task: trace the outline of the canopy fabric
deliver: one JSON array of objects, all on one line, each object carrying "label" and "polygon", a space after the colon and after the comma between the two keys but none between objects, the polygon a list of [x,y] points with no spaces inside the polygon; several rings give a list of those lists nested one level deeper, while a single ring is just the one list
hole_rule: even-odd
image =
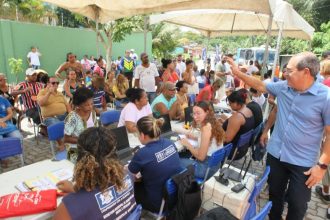
[{"label": "canopy fabric", "polygon": [[[183,26],[191,27],[200,31],[205,35],[211,37],[219,36],[242,35],[266,35],[270,15],[240,10],[232,10],[210,9],[208,10],[191,10],[170,12],[158,15],[150,15],[150,22],[152,24],[157,23],[162,21]],[[292,7],[288,2],[278,1],[276,7],[272,8],[273,12],[272,35],[277,35],[279,30],[278,22],[283,22],[283,36],[309,40],[311,39],[314,31],[314,28],[309,25]]]},{"label": "canopy fabric", "polygon": [[266,14],[270,14],[274,5],[275,0],[234,0],[236,1],[228,0],[155,0],[132,0],[128,1],[108,0],[41,0],[47,2],[68,10],[85,16],[91,19],[96,20],[101,23],[106,23],[110,21],[125,17],[129,17],[135,15],[165,12],[168,11],[172,11],[194,9],[208,9],[211,5],[213,9],[243,10]]}]

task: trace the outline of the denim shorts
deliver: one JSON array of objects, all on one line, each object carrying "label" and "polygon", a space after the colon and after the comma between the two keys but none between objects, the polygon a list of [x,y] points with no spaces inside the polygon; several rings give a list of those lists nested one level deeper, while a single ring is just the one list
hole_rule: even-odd
[{"label": "denim shorts", "polygon": [[62,115],[52,116],[54,117],[49,117],[45,119],[44,120],[43,122],[47,127],[54,124],[64,120],[66,118],[67,114],[68,113],[66,113]]}]

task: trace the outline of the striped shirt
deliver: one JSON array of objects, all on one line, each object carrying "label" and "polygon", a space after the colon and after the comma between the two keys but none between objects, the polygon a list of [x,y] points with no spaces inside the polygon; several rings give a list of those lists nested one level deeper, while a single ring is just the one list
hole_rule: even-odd
[{"label": "striped shirt", "polygon": [[[32,83],[32,82],[25,81],[20,83],[16,86],[15,90],[23,90],[31,86],[32,90],[21,94],[25,110],[26,110],[37,107],[37,103],[36,98],[40,90],[43,89],[43,85],[41,83],[35,82]],[[33,97],[34,101],[32,99]]]},{"label": "striped shirt", "polygon": [[94,108],[98,108],[98,109],[102,108],[102,104],[103,100],[105,97],[105,92],[102,90],[95,90],[92,86],[88,88],[92,91],[93,91],[94,95],[93,98]]}]

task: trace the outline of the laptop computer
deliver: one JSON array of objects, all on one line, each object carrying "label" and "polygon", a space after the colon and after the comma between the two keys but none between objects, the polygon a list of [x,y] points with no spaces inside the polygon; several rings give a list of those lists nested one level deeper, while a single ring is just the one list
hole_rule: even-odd
[{"label": "laptop computer", "polygon": [[177,133],[172,131],[171,123],[170,119],[169,114],[164,114],[166,115],[162,115],[158,118],[162,118],[164,119],[164,123],[162,127],[161,128],[161,135],[160,135],[161,137],[171,139],[171,137],[175,136],[179,136],[178,135]]},{"label": "laptop computer", "polygon": [[189,106],[185,108],[184,111],[185,117],[184,121],[186,125],[188,121],[189,122],[190,126],[193,121],[193,115],[192,117],[193,110],[193,106]]},{"label": "laptop computer", "polygon": [[133,152],[131,147],[130,146],[127,133],[126,128],[125,126],[120,126],[122,127],[119,127],[111,129],[111,130],[115,137],[117,142],[117,155],[120,161],[126,164],[133,156],[132,152]]}]

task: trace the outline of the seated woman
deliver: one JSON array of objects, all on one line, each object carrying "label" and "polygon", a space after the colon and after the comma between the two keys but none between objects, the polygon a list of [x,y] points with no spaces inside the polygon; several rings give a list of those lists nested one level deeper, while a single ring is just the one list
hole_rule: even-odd
[{"label": "seated woman", "polygon": [[93,109],[93,92],[87,88],[82,87],[77,89],[73,96],[73,100],[74,110],[69,113],[65,120],[64,135],[64,143],[68,151],[69,157],[74,163],[75,161],[76,151],[78,138],[81,133],[86,129],[90,127],[94,127],[98,126],[98,122],[95,111]]},{"label": "seated woman", "polygon": [[184,81],[179,81],[176,83],[177,95],[176,93],[177,101],[179,102],[182,113],[181,113],[184,117],[184,110],[187,106],[188,108],[189,103],[187,94],[188,90],[188,86],[186,82]]},{"label": "seated woman", "polygon": [[126,96],[129,100],[130,102],[125,106],[121,112],[119,120],[118,127],[122,126],[126,126],[127,131],[130,133],[134,133],[138,131],[136,125],[137,121],[141,118],[145,116],[152,116],[152,112],[149,102],[148,104],[148,100],[146,92],[142,89],[138,88],[131,88],[126,91]]},{"label": "seated woman", "polygon": [[199,102],[204,101],[216,103],[220,101],[219,100],[215,98],[217,90],[218,90],[222,87],[224,83],[221,79],[217,79],[212,85],[207,85],[201,90],[196,98],[196,101]]},{"label": "seated woman", "polygon": [[[229,119],[225,120],[222,127],[225,131],[225,138],[224,143],[233,143],[233,149],[229,157],[231,158],[234,150],[241,135],[249,131],[255,127],[254,117],[252,112],[246,105],[247,94],[239,91],[233,91],[227,98],[230,106],[233,111],[232,115]],[[244,148],[237,152],[237,154],[235,158],[236,160],[242,158],[247,152],[248,148]]]},{"label": "seated woman", "polygon": [[179,156],[173,142],[168,139],[164,139],[159,137],[161,133],[160,127],[163,123],[162,119],[157,120],[150,116],[146,116],[141,118],[137,123],[137,127],[139,134],[139,141],[146,146],[138,150],[135,154],[128,167],[129,171],[134,174],[142,173],[141,182],[136,182],[134,186],[134,191],[136,202],[142,205],[143,208],[153,212],[158,212],[161,206],[162,192],[165,182],[172,176],[181,171]]},{"label": "seated woman", "polygon": [[11,120],[13,116],[13,112],[12,107],[8,100],[3,97],[0,94],[0,139],[8,137],[16,137],[22,140],[23,138],[16,126],[13,124]]},{"label": "seated woman", "polygon": [[[181,143],[191,154],[195,159],[196,160],[192,160],[187,158],[181,158],[181,163],[183,167],[187,167],[189,165],[197,162],[195,170],[195,176],[199,178],[204,178],[206,173],[208,162],[209,157],[216,151],[223,147],[224,131],[221,126],[219,122],[215,117],[212,108],[208,102],[198,102],[193,108],[193,118],[194,120],[192,124],[193,128],[199,129],[198,135],[196,136],[192,134],[187,134],[185,138],[181,139]],[[198,141],[198,146],[194,147],[188,140],[187,138],[193,139]],[[214,169],[209,172],[209,177],[216,173],[217,169]],[[184,157],[188,157],[185,154]]]},{"label": "seated woman", "polygon": [[122,74],[118,74],[114,85],[113,84],[112,90],[114,94],[116,99],[115,103],[117,107],[119,107],[123,108],[128,102],[126,95],[126,91],[129,87],[128,81],[126,77]]},{"label": "seated woman", "polygon": [[175,67],[173,61],[170,59],[161,59],[164,71],[161,78],[162,78],[162,81],[164,82],[171,81],[169,82],[175,83],[179,80],[179,76],[178,75],[175,71]]},{"label": "seated woman", "polygon": [[73,182],[65,180],[57,183],[57,187],[65,193],[70,193],[62,198],[62,202],[55,212],[53,219],[58,220],[103,219],[113,220],[119,218],[126,219],[134,209],[136,205],[134,197],[133,186],[133,182],[128,174],[125,174],[124,168],[117,159],[115,141],[114,137],[108,129],[101,127],[91,128],[86,130],[79,136],[78,143],[78,158],[74,169]]}]

